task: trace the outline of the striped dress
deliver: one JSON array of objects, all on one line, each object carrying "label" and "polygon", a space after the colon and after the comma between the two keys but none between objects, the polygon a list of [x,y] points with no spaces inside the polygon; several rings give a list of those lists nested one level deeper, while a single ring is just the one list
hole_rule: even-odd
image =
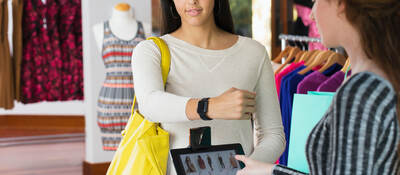
[{"label": "striped dress", "polygon": [[130,40],[124,40],[120,39],[113,34],[109,26],[109,21],[104,22],[104,36],[102,54],[103,61],[106,69],[106,78],[99,94],[97,110],[97,121],[101,131],[103,150],[107,150],[109,151],[116,150],[121,139],[121,132],[124,128],[130,116],[134,95],[134,89],[131,65],[131,59],[132,51],[139,42],[145,40],[144,30],[142,24],[138,21],[138,28],[136,37]]},{"label": "striped dress", "polygon": [[[334,98],[330,108],[326,114],[314,128],[308,138],[306,146],[306,155],[310,169],[310,174],[327,175],[396,175],[400,173],[400,164],[398,152],[398,146],[400,142],[400,129],[396,111],[397,97],[396,92],[390,83],[386,80],[375,74],[368,72],[363,72],[354,75],[340,88]],[[299,175],[303,173],[294,170],[280,165],[276,165],[273,170],[273,175]]]}]

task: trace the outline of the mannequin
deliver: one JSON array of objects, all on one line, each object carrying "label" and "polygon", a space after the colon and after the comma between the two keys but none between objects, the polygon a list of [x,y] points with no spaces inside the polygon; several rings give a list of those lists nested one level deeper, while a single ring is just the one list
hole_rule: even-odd
[{"label": "mannequin", "polygon": [[108,151],[112,151],[116,150],[121,139],[121,132],[124,128],[130,116],[132,104],[134,96],[134,91],[133,78],[131,66],[131,57],[134,47],[146,38],[143,25],[133,17],[131,7],[125,3],[120,3],[113,8],[112,15],[110,19],[93,27],[94,34],[97,44],[97,46],[103,56],[96,58],[102,60],[106,69],[106,76],[99,93],[97,107],[97,122],[101,132],[103,150]]},{"label": "mannequin", "polygon": [[[112,11],[112,14],[110,20],[109,18],[110,27],[114,35],[123,40],[129,40],[136,37],[138,26],[137,21],[134,16],[133,13],[132,9],[130,5],[126,3],[120,3],[116,5],[115,5]],[[102,50],[102,45],[104,34],[104,23],[102,22],[93,26],[93,31],[97,46],[100,51]],[[143,24],[146,36],[148,36],[151,34],[147,31],[150,31],[151,25],[142,22]],[[136,31],[134,32],[131,31]]]}]

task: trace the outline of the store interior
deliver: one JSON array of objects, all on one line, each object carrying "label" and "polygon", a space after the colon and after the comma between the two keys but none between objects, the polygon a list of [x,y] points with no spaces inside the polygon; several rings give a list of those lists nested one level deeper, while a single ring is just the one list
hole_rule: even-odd
[{"label": "store interior", "polygon": [[[1,0],[1,51],[8,54],[1,55],[0,78],[0,164],[0,173],[9,175],[36,174],[46,175],[55,174],[69,174],[98,175],[105,174],[120,141],[102,141],[104,133],[103,127],[107,125],[107,116],[99,117],[100,106],[98,101],[103,99],[106,106],[108,97],[100,95],[110,72],[103,60],[106,56],[102,51],[105,47],[103,41],[112,35],[128,43],[131,38],[140,36],[144,39],[151,36],[159,36],[162,22],[160,0],[7,0]],[[307,61],[310,67],[322,65],[321,72],[336,63],[340,65],[337,71],[347,72],[346,53],[340,48],[326,48],[322,46],[316,25],[310,18],[312,4],[311,0],[229,0],[234,21],[235,33],[256,40],[265,47],[277,74],[293,61]],[[121,120],[128,120],[131,109],[127,109],[128,116],[121,117]],[[121,29],[139,32],[126,33]],[[323,56],[316,57],[318,49],[318,54],[324,52]],[[303,58],[302,55],[306,55],[312,59]],[[287,95],[293,97],[293,93]]]}]

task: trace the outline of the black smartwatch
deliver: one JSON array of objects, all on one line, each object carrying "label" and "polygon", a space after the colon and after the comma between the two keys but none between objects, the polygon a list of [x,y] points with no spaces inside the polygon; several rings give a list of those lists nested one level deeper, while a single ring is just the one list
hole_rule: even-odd
[{"label": "black smartwatch", "polygon": [[202,120],[212,120],[212,119],[208,117],[206,113],[208,112],[208,110],[209,98],[205,98],[201,99],[198,103],[197,112]]}]

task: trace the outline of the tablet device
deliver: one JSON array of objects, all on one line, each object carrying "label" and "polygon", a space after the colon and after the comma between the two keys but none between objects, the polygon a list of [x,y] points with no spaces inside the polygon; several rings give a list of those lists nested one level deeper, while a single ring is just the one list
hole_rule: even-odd
[{"label": "tablet device", "polygon": [[244,168],[244,164],[233,157],[236,155],[244,155],[243,149],[240,144],[229,144],[227,145],[219,145],[198,149],[193,150],[192,148],[174,149],[171,150],[171,155],[173,160],[174,166],[178,175],[236,175],[236,172],[241,169]]}]

